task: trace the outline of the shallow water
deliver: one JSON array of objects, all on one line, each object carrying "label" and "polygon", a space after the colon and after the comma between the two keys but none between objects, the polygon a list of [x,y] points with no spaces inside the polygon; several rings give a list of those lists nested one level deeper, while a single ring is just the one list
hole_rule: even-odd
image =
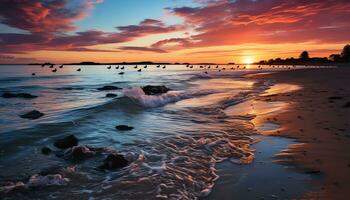
[{"label": "shallow water", "polygon": [[[197,65],[194,70],[181,65],[168,66],[163,69],[150,65],[140,73],[131,66],[126,66],[125,75],[119,75],[120,69],[108,69],[104,66],[66,66],[54,73],[47,67],[18,65],[0,67],[0,94],[7,92],[24,92],[39,96],[33,100],[0,98],[0,185],[6,185],[6,181],[27,183],[29,178],[46,168],[58,166],[63,169],[76,169],[63,174],[67,181],[51,185],[46,182],[33,192],[30,188],[22,192],[7,193],[7,198],[41,198],[62,199],[77,195],[83,199],[94,198],[103,199],[136,199],[169,198],[194,199],[208,195],[219,177],[216,173],[216,164],[226,159],[233,159],[242,164],[250,164],[256,156],[249,146],[256,141],[249,136],[256,135],[256,129],[251,121],[253,116],[244,114],[227,114],[230,110],[234,110],[236,104],[248,101],[254,97],[260,95],[274,83],[272,82],[240,78],[241,75],[257,72],[254,65],[245,70],[227,70],[220,72],[210,69],[206,75]],[[44,145],[54,149],[52,144],[55,140],[69,134],[73,134],[79,138],[80,144],[109,149],[108,151],[81,162],[73,162],[54,155],[45,156],[39,151]],[[115,151],[124,155],[130,163],[127,167],[119,170],[103,172],[96,170],[109,151]],[[158,96],[149,96],[144,94],[139,86],[154,85],[164,85],[172,89],[169,93]],[[35,120],[22,119],[18,116],[32,109],[36,109],[46,114],[42,118]],[[117,131],[114,127],[120,124],[134,126],[133,130],[126,132]],[[112,91],[100,91],[96,89],[106,85],[113,85],[124,89]],[[288,70],[285,68],[259,70],[259,72],[269,72],[279,70]],[[105,98],[106,93],[116,93],[118,98]],[[37,76],[30,76],[33,71]],[[82,72],[76,72],[79,67]]]}]

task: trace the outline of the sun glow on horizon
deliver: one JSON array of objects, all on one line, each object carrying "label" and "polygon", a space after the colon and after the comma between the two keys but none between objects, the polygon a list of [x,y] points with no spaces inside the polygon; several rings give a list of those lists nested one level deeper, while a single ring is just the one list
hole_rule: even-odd
[{"label": "sun glow on horizon", "polygon": [[251,56],[245,56],[243,59],[243,64],[253,64],[254,62],[254,58]]}]

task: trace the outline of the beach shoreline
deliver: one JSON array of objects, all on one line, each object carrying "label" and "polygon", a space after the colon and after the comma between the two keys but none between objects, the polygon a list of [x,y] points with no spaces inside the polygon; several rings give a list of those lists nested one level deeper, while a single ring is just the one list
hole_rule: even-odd
[{"label": "beach shoreline", "polygon": [[350,174],[348,173],[350,169],[350,137],[349,108],[346,106],[350,100],[350,90],[346,87],[350,81],[350,70],[345,67],[330,69],[303,69],[279,72],[268,74],[257,74],[246,77],[262,80],[272,80],[279,84],[291,84],[300,86],[300,89],[288,92],[265,95],[261,95],[254,100],[266,102],[288,102],[288,108],[281,112],[273,113],[260,117],[259,121],[272,122],[281,126],[280,128],[270,131],[262,131],[262,135],[279,136],[295,139],[299,144],[292,145],[282,152],[275,156],[275,162],[285,165],[291,165],[296,166],[296,170],[302,173],[322,176],[321,179],[313,179],[312,184],[317,188],[303,194],[303,198],[308,199],[344,199],[350,186]]}]

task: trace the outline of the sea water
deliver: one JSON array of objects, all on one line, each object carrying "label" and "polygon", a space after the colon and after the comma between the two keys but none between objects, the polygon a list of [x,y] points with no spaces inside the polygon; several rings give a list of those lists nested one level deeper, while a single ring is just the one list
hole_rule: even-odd
[{"label": "sea water", "polygon": [[[253,65],[248,69],[239,69],[235,66],[218,66],[227,69],[220,72],[216,69],[203,69],[196,65],[192,70],[184,65],[170,65],[165,69],[150,65],[146,68],[140,65],[142,72],[137,72],[134,66],[126,66],[123,70],[114,65],[109,69],[105,65],[89,66],[67,65],[53,73],[48,66],[42,67],[38,65],[1,65],[0,70],[0,94],[7,92],[19,93],[23,92],[39,96],[33,99],[9,98],[0,98],[0,190],[9,199],[41,198],[50,199],[68,199],[76,194],[81,199],[193,199],[209,195],[218,178],[216,164],[225,160],[235,160],[237,164],[249,164],[255,159],[254,151],[249,146],[256,142],[252,136],[258,133],[251,120],[255,117],[251,115],[227,115],[226,109],[234,109],[234,105],[247,101],[262,93],[273,85],[273,81],[241,78],[244,74],[280,71],[288,68],[270,68],[262,70]],[[55,140],[71,134],[76,135],[81,145],[105,149],[123,154],[129,162],[128,166],[118,170],[106,171],[96,170],[107,154],[97,156],[78,162],[74,162],[55,155],[42,155],[41,148],[45,146],[55,149],[52,144]],[[172,90],[164,94],[152,96],[145,94],[141,87],[147,85],[164,85]],[[36,120],[22,119],[20,115],[34,109],[44,113],[44,116]],[[65,173],[55,174],[50,177],[37,175],[44,169],[59,168]],[[123,132],[116,130],[115,126],[121,124],[134,127],[132,131]],[[106,85],[120,87],[120,90],[102,91],[97,89]],[[116,98],[105,98],[106,93],[118,94]],[[34,182],[35,190],[31,189]],[[16,190],[17,186],[24,188]],[[126,73],[120,75],[121,70]]]}]

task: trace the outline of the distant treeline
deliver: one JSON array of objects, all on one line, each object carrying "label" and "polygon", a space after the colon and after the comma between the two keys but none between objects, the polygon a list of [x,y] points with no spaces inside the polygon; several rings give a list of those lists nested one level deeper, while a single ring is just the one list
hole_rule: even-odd
[{"label": "distant treeline", "polygon": [[278,58],[267,60],[263,60],[256,63],[256,64],[265,65],[303,65],[324,64],[328,64],[345,63],[349,63],[350,61],[350,45],[348,44],[344,46],[344,47],[340,54],[332,54],[328,57],[309,57],[309,53],[307,51],[303,51],[300,55],[299,58],[292,58],[294,57],[284,59]]},{"label": "distant treeline", "polygon": [[[86,61],[88,62],[70,63],[66,63],[63,65],[185,65],[194,64],[192,63],[183,63],[175,62],[177,63],[159,62],[153,62],[149,61],[137,62],[127,62],[109,63],[101,63]],[[47,62],[45,63],[31,63],[27,65],[54,65],[54,63],[51,63]],[[216,63],[194,63],[197,65],[216,65]]]}]

